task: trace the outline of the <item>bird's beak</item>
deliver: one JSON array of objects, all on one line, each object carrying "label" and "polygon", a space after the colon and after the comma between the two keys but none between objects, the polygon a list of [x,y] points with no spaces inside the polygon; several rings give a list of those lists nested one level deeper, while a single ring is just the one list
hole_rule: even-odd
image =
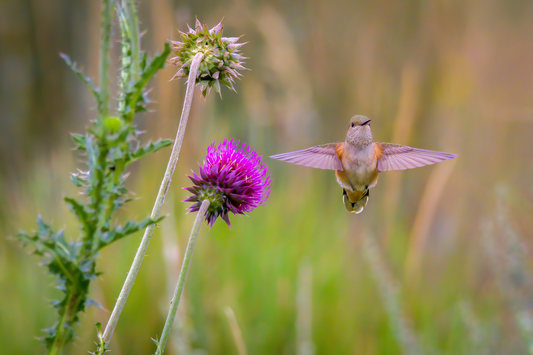
[{"label": "bird's beak", "polygon": [[363,126],[369,124],[371,121],[371,119],[368,119],[368,120],[362,123],[361,125]]}]

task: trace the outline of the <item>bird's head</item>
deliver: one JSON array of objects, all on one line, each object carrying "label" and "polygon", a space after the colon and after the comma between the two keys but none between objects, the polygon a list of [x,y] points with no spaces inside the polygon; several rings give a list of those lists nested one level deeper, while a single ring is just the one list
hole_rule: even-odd
[{"label": "bird's head", "polygon": [[346,142],[353,145],[362,146],[366,146],[372,143],[372,135],[370,127],[370,119],[365,116],[357,115],[352,117],[350,121],[346,138]]}]

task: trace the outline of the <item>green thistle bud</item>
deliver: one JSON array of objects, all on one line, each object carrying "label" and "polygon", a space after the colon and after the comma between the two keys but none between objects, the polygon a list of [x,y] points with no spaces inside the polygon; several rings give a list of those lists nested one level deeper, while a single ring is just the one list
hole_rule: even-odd
[{"label": "green thistle bud", "polygon": [[104,126],[106,130],[112,134],[119,132],[121,128],[122,128],[124,123],[122,119],[118,117],[114,116],[111,116],[104,119]]},{"label": "green thistle bud", "polygon": [[196,79],[196,84],[200,85],[204,98],[212,88],[221,95],[220,88],[222,84],[235,91],[233,84],[235,79],[242,75],[237,71],[246,69],[243,65],[246,58],[239,53],[239,49],[246,43],[236,43],[241,37],[222,37],[223,26],[221,22],[210,30],[204,22],[203,26],[196,18],[196,25],[194,30],[189,27],[188,34],[180,31],[181,41],[171,41],[172,49],[177,56],[168,60],[171,65],[180,67],[178,71],[171,80],[188,77],[192,61],[195,55],[200,52],[204,53],[204,58],[200,65]]}]

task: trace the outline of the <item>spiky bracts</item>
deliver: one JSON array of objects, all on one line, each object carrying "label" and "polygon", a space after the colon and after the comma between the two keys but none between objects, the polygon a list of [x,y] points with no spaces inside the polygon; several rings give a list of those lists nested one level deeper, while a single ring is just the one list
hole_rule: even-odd
[{"label": "spiky bracts", "polygon": [[205,162],[200,166],[200,177],[194,171],[192,176],[188,176],[195,186],[184,188],[193,194],[184,201],[195,203],[188,208],[190,212],[198,211],[203,200],[208,199],[210,203],[206,216],[206,221],[212,226],[219,216],[231,226],[228,216],[230,211],[234,214],[244,214],[263,204],[268,198],[270,190],[270,175],[267,177],[267,166],[257,152],[245,144],[234,140],[225,140],[216,147],[214,142],[208,147]]},{"label": "spiky bracts", "polygon": [[201,63],[198,72],[196,83],[200,85],[204,98],[212,88],[221,95],[220,88],[222,84],[235,91],[233,84],[235,79],[242,75],[237,71],[246,69],[243,65],[243,60],[248,59],[241,55],[239,49],[246,43],[236,43],[241,37],[222,37],[223,28],[222,21],[210,30],[204,22],[203,26],[196,18],[196,25],[194,30],[189,27],[188,33],[180,32],[182,42],[176,41],[171,41],[172,49],[176,56],[168,61],[173,65],[181,67],[171,80],[188,77],[192,61],[195,55],[200,52],[204,53],[204,58]]}]

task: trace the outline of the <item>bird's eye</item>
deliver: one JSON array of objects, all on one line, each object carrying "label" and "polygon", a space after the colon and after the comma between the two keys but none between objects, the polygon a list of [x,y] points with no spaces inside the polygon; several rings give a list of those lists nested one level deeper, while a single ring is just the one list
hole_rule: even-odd
[{"label": "bird's eye", "polygon": [[355,127],[355,123],[352,122],[351,125],[351,127]]}]

